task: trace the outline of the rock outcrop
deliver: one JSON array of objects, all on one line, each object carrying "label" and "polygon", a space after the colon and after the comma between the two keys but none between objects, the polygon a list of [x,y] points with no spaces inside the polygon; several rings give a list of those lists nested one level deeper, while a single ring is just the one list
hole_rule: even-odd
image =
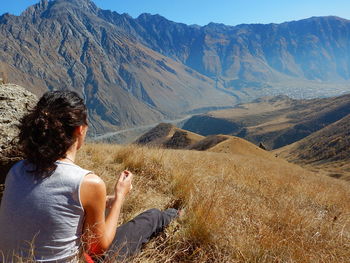
[{"label": "rock outcrop", "polygon": [[19,150],[17,142],[18,128],[19,121],[22,117],[30,108],[34,106],[37,100],[36,96],[18,85],[10,84],[3,85],[0,85],[0,156],[0,184],[3,184],[7,173],[12,164],[22,158],[22,154]]}]

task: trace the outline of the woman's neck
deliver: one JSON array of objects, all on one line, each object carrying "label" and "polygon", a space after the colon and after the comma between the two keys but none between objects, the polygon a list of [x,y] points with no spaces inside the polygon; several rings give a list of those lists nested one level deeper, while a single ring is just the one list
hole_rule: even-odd
[{"label": "woman's neck", "polygon": [[67,160],[73,163],[75,162],[77,150],[77,145],[76,143],[72,145],[67,151],[64,158],[58,159],[61,160]]},{"label": "woman's neck", "polygon": [[75,162],[75,161],[74,157],[73,159],[69,157],[68,156],[67,154],[65,158],[62,158],[70,161],[73,163]]}]

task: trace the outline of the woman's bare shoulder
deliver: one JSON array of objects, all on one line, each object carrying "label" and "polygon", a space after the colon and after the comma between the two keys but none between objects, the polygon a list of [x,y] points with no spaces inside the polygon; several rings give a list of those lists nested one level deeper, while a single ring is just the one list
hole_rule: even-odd
[{"label": "woman's bare shoulder", "polygon": [[103,180],[97,175],[93,173],[88,173],[84,178],[81,185],[80,194],[81,200],[84,207],[84,204],[100,202],[105,202],[106,196],[106,186]]},{"label": "woman's bare shoulder", "polygon": [[105,184],[103,180],[97,175],[96,174],[91,172],[92,173],[88,173],[85,177],[84,176],[83,183],[90,184],[103,184],[103,185]]}]

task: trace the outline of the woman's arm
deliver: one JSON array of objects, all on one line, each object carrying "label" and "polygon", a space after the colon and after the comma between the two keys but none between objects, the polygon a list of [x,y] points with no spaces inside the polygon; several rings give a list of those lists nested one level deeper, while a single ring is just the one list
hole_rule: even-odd
[{"label": "woman's arm", "polygon": [[88,251],[93,254],[101,254],[107,250],[113,241],[115,235],[121,208],[125,198],[131,188],[132,174],[125,170],[121,175],[115,188],[115,198],[111,205],[110,212],[105,219],[106,199],[106,188],[105,184],[101,178],[94,174],[87,175],[83,180],[80,192],[80,196],[83,207],[85,211],[84,234],[84,241],[86,242]]},{"label": "woman's arm", "polygon": [[109,211],[112,206],[113,203],[115,199],[115,195],[107,195],[106,200],[106,212]]}]

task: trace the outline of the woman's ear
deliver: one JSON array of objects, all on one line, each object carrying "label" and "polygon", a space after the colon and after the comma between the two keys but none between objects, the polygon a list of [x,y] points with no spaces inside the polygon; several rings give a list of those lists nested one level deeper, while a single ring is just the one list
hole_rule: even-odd
[{"label": "woman's ear", "polygon": [[77,142],[78,144],[77,149],[78,149],[83,145],[86,135],[88,127],[87,125],[81,125],[77,127],[76,127],[74,131],[74,135],[76,139],[77,137]]},{"label": "woman's ear", "polygon": [[76,137],[83,135],[84,131],[83,125],[81,125],[76,127],[75,128],[73,133],[75,136]]},{"label": "woman's ear", "polygon": [[87,132],[87,125],[82,125],[75,127],[75,128],[73,133],[75,137],[85,137]]}]

